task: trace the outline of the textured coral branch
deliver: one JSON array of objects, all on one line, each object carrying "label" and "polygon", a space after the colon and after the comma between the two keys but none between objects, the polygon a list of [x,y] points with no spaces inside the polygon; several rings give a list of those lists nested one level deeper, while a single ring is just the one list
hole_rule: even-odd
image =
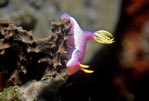
[{"label": "textured coral branch", "polygon": [[[69,31],[71,26],[68,20],[64,19],[60,19],[59,21],[55,22],[54,21],[51,25],[52,34],[48,37],[44,39],[39,40],[35,40],[33,36],[32,37],[32,33],[25,30],[20,27],[15,26],[15,25],[8,21],[0,21],[0,85],[1,91],[4,87],[13,86],[18,86],[22,93],[23,90],[24,99],[30,99],[31,97],[28,96],[33,96],[31,101],[36,99],[37,101],[38,96],[40,96],[43,89],[48,90],[44,88],[49,88],[48,91],[55,89],[67,79],[67,75],[65,71],[66,67],[66,64],[68,60],[67,57],[67,52],[66,50],[69,46],[67,42],[67,37],[68,37],[70,33]],[[26,83],[29,82],[30,80],[30,83]],[[31,81],[34,80],[36,81]]]}]

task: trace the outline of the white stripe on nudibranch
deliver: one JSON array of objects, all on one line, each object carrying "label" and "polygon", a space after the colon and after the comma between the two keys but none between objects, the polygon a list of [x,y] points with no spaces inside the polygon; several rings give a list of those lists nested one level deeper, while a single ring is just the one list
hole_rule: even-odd
[{"label": "white stripe on nudibranch", "polygon": [[86,65],[82,65],[81,63],[85,53],[86,44],[89,39],[93,39],[97,41],[97,42],[104,43],[109,43],[107,42],[112,43],[113,41],[113,39],[111,39],[112,35],[108,32],[106,31],[102,32],[103,30],[99,33],[99,31],[95,32],[85,31],[81,29],[77,21],[72,17],[65,13],[61,16],[61,19],[66,19],[70,21],[70,23],[72,26],[70,30],[71,34],[72,34],[68,39],[68,43],[72,46],[71,49],[68,49],[68,60],[69,58],[67,65],[66,63],[67,71],[68,75],[72,75],[73,74],[79,70],[81,70],[87,73],[91,73],[94,71],[85,69],[89,67],[90,66]]}]

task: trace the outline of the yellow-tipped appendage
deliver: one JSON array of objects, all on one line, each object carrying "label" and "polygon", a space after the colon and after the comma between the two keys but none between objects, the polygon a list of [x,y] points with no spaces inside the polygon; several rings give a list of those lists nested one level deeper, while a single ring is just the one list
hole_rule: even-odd
[{"label": "yellow-tipped appendage", "polygon": [[88,65],[80,64],[80,67],[87,68],[91,67]]},{"label": "yellow-tipped appendage", "polygon": [[81,70],[86,73],[93,73],[95,71],[91,70],[85,69],[90,67],[91,66],[87,65],[80,64]]},{"label": "yellow-tipped appendage", "polygon": [[104,30],[100,30],[100,31],[93,32],[95,33],[93,37],[95,41],[99,42],[100,43],[106,44],[110,44],[114,42],[114,40],[113,35],[109,32]]}]

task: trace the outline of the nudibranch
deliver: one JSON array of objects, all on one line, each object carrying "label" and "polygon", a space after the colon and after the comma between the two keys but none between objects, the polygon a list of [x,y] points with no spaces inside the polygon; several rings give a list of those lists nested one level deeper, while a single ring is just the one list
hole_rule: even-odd
[{"label": "nudibranch", "polygon": [[75,19],[75,18],[72,17],[68,14],[64,13],[63,15],[62,13],[61,19],[66,19],[70,21],[71,27],[70,31],[71,35],[68,38],[68,42],[71,46],[72,47],[68,49],[68,61],[66,65],[67,69],[66,67],[67,73],[69,75],[71,75],[75,73],[79,70],[81,70],[85,72],[86,73],[92,73],[95,71],[87,69],[88,67],[89,69],[89,65],[85,65],[81,64],[82,61],[85,54],[85,50],[86,46],[88,40],[94,40],[100,43],[106,44],[110,44],[114,42],[114,38],[113,38],[112,34],[107,31],[103,30],[100,30],[95,32],[91,32],[86,30],[82,30],[78,23]]}]

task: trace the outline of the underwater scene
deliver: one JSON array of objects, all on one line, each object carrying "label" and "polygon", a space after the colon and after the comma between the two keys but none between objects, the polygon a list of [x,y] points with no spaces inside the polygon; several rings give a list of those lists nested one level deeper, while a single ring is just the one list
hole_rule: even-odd
[{"label": "underwater scene", "polygon": [[0,101],[149,101],[149,0],[69,0],[0,0]]}]

